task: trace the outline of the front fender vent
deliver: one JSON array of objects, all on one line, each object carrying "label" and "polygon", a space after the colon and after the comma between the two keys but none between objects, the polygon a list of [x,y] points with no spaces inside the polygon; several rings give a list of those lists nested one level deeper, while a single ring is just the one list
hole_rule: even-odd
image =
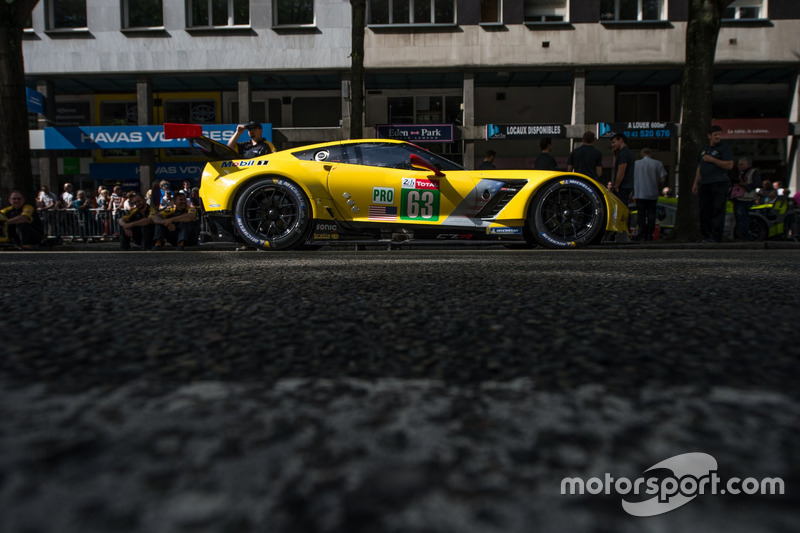
[{"label": "front fender vent", "polygon": [[[503,183],[494,195],[492,195],[486,204],[475,216],[475,218],[490,219],[495,218],[504,207],[520,192],[527,182],[523,180],[510,180]],[[482,190],[477,193],[482,194]]]}]

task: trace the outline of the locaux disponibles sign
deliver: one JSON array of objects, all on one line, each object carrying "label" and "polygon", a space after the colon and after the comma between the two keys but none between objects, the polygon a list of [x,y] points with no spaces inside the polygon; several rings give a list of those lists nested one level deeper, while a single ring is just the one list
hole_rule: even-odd
[{"label": "locaux disponibles sign", "polygon": [[505,124],[503,125],[491,124],[486,125],[486,136],[487,140],[495,140],[530,139],[547,137],[556,138],[566,138],[566,127],[562,124]]},{"label": "locaux disponibles sign", "polygon": [[[151,126],[84,126],[44,128],[43,146],[34,148],[49,150],[138,149],[153,148],[182,148],[190,146],[187,139],[166,139],[161,125]],[[232,137],[236,129],[237,124],[202,124],[203,135],[224,144]],[[266,140],[272,141],[272,124],[264,124],[263,135]],[[248,141],[249,137],[246,132],[240,137],[239,142]]]}]

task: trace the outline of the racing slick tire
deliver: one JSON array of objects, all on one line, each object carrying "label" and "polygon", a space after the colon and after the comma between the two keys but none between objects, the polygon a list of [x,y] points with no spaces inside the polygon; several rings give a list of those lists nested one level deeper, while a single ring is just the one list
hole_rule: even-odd
[{"label": "racing slick tire", "polygon": [[591,243],[602,234],[605,214],[603,197],[599,191],[586,181],[571,177],[565,177],[545,185],[532,202],[527,223],[531,235],[535,241],[547,248],[569,248],[581,246]]},{"label": "racing slick tire", "polygon": [[301,246],[307,236],[312,216],[309,201],[300,187],[288,180],[276,177],[265,177],[248,184],[239,196],[235,204],[234,223],[243,240],[253,246],[267,250],[285,250]]}]

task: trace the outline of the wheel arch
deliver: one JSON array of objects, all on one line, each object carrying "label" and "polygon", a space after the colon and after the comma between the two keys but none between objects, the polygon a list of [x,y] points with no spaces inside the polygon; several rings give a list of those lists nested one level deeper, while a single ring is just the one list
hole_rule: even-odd
[{"label": "wheel arch", "polygon": [[254,174],[236,184],[235,191],[230,197],[228,210],[233,213],[240,197],[254,182],[267,178],[282,179],[291,182],[302,190],[309,202],[309,206],[311,218],[316,215],[314,198],[320,197],[318,195],[314,195],[307,185],[295,179],[290,175],[278,172],[266,172],[262,173]]}]

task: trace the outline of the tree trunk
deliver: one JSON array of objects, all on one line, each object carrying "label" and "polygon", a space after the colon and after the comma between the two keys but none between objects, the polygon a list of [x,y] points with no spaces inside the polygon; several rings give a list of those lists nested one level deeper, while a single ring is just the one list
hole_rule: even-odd
[{"label": "tree trunk", "polygon": [[34,192],[28,129],[27,103],[22,48],[22,37],[23,27],[37,0],[7,0],[0,3],[0,148],[0,194],[4,203],[11,190],[18,189],[23,193],[28,203],[32,203],[34,199]]},{"label": "tree trunk", "polygon": [[352,12],[352,29],[351,37],[352,41],[351,64],[351,112],[350,139],[363,138],[364,91],[364,44],[366,20],[366,0],[350,0]]},{"label": "tree trunk", "polygon": [[689,12],[686,36],[686,57],[682,78],[682,106],[678,209],[676,217],[675,236],[676,240],[684,242],[696,241],[699,237],[699,199],[691,192],[698,163],[697,158],[700,150],[707,142],[707,132],[711,124],[712,112],[715,53],[721,24],[721,13],[734,0],[689,0]]}]

